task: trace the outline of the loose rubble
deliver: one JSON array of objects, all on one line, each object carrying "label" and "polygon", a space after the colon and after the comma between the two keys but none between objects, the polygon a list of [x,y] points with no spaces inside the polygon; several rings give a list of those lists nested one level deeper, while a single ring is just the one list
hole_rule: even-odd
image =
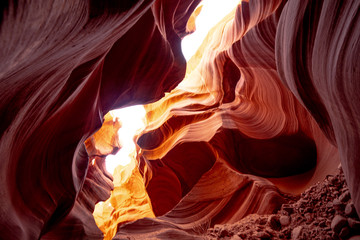
[{"label": "loose rubble", "polygon": [[281,209],[276,214],[266,215],[251,214],[235,224],[216,225],[212,228],[208,229],[207,236],[208,239],[229,239],[233,240],[244,239],[287,239],[300,240],[313,239],[318,240],[343,239],[360,240],[360,221],[353,203],[341,169],[340,168],[335,176],[329,175],[323,181],[316,184],[307,190],[296,200],[291,200],[287,203],[282,205]]}]

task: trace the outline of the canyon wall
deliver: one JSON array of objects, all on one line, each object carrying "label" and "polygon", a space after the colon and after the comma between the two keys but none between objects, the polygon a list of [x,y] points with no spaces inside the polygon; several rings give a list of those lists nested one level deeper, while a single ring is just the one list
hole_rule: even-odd
[{"label": "canyon wall", "polygon": [[[181,39],[194,29],[187,22],[199,0],[173,1],[160,0],[152,1],[74,1],[67,3],[52,1],[27,2],[19,0],[2,4],[0,68],[1,155],[0,224],[1,237],[5,239],[60,239],[64,237],[75,239],[101,239],[107,227],[98,229],[92,214],[96,203],[117,196],[115,190],[119,188],[104,167],[104,156],[121,148],[114,133],[120,126],[103,116],[111,109],[145,103],[147,128],[136,138],[139,150],[132,183],[125,186],[129,191],[135,185],[146,187],[147,195],[140,194],[142,201],[137,206],[151,206],[151,211],[145,210],[147,217],[132,222],[135,218],[124,219],[124,212],[119,209],[108,227],[118,240],[126,236],[168,238],[196,238],[210,225],[226,223],[234,223],[250,213],[272,213],[291,195],[297,194],[334,171],[341,162],[356,208],[360,209],[358,161],[360,153],[358,146],[360,129],[359,90],[359,42],[360,26],[358,1],[245,1],[211,30],[195,56],[186,63],[180,48]],[[104,121],[104,127],[93,136]]]},{"label": "canyon wall", "polygon": [[[89,159],[83,143],[101,126],[103,117],[110,109],[140,103],[152,102],[162,97],[165,92],[170,90],[182,80],[185,73],[186,64],[181,52],[180,41],[186,30],[186,21],[196,5],[193,1],[128,1],[115,2],[111,1],[78,1],[64,2],[43,0],[31,2],[25,1],[9,1],[1,5],[2,18],[0,39],[1,45],[0,85],[1,93],[1,136],[0,151],[3,159],[0,170],[1,180],[0,200],[1,204],[1,220],[0,231],[3,239],[36,239],[64,226],[68,226],[69,231],[63,231],[64,235],[72,238],[79,237],[89,229],[98,233],[97,238],[102,235],[94,223],[88,229],[86,219],[91,213],[83,201],[96,202],[104,197],[104,190],[110,196],[106,178],[97,174],[100,170],[89,170]],[[97,183],[97,190],[91,195],[87,192],[89,187],[93,189],[93,182]],[[159,67],[152,67],[155,61]],[[63,219],[69,219],[63,224]]]}]

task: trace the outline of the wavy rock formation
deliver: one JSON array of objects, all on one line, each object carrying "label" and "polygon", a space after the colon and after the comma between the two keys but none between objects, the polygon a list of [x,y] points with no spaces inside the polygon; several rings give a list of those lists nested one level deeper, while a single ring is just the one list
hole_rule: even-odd
[{"label": "wavy rock formation", "polygon": [[[280,2],[263,2],[251,1],[241,5],[212,30],[202,47],[194,58],[190,60],[186,78],[178,87],[158,102],[146,106],[148,126],[137,142],[143,151],[141,160],[146,161],[151,176],[147,188],[155,215],[167,214],[159,218],[167,222],[176,223],[177,227],[189,234],[193,228],[208,224],[228,223],[237,221],[250,213],[270,213],[276,209],[285,197],[278,189],[295,195],[337,168],[338,159],[336,148],[324,137],[314,120],[293,95],[281,82],[277,72],[275,52],[276,29],[284,4]],[[116,236],[131,234],[126,229],[143,222],[139,222],[123,226]],[[156,236],[163,237],[178,233],[167,226],[163,226],[168,232]],[[252,178],[244,177],[237,179],[236,174],[251,174]],[[219,176],[232,184],[227,188],[224,181],[218,180]],[[143,234],[153,234],[143,228]],[[267,180],[259,177],[272,178]],[[198,178],[202,180],[190,181]]]},{"label": "wavy rock formation", "polygon": [[[84,141],[100,127],[103,115],[111,109],[123,106],[154,101],[178,84],[183,78],[185,71],[185,60],[181,54],[180,41],[186,30],[186,21],[196,5],[193,1],[129,1],[82,1],[61,2],[44,0],[35,2],[17,1],[9,1],[1,5],[2,18],[0,40],[2,48],[0,55],[0,83],[1,135],[0,152],[3,158],[0,170],[1,179],[0,202],[1,220],[0,231],[3,239],[36,239],[58,229],[65,217],[71,218],[64,224],[74,233],[73,237],[83,238],[82,234],[88,227],[82,223],[89,214],[82,210],[81,196],[89,196],[86,192],[87,177],[91,171],[88,167],[90,161],[84,147]],[[93,198],[87,201],[94,203],[102,199]],[[108,189],[102,184],[99,189]],[[92,224],[91,229],[96,229],[96,225]],[[158,67],[154,68],[153,63],[157,63]],[[95,192],[92,197],[100,194]]]},{"label": "wavy rock formation", "polygon": [[[340,159],[356,210],[360,210],[359,175],[358,161],[360,154],[358,146],[360,133],[359,82],[359,1],[270,1],[252,0],[243,2],[211,30],[198,52],[186,63],[180,48],[181,39],[194,29],[193,22],[197,12],[188,20],[200,0],[172,1],[80,1],[63,2],[43,0],[30,2],[19,0],[1,4],[0,99],[0,151],[2,158],[0,169],[0,239],[95,239],[108,238],[123,239],[129,237],[170,239],[201,238],[202,233],[215,224],[234,223],[252,213],[267,214],[276,211],[286,199],[303,191],[337,169]],[[121,168],[112,176],[105,170],[104,156],[121,148],[116,135],[121,125],[104,116],[111,109],[146,103],[146,128],[137,138],[138,150],[131,165]],[[100,201],[104,201],[102,207],[94,207]]]},{"label": "wavy rock formation", "polygon": [[359,12],[360,2],[356,1],[343,2],[339,1],[329,2],[319,2],[305,1],[303,5],[291,0],[285,7],[280,19],[276,40],[276,51],[278,71],[282,80],[309,111],[327,136],[338,148],[342,165],[347,182],[358,213],[360,213],[360,194],[359,190],[360,174],[359,162],[360,150],[358,146],[360,129],[360,112],[358,91],[360,84],[357,80],[360,76],[359,59],[360,41],[360,31]]}]

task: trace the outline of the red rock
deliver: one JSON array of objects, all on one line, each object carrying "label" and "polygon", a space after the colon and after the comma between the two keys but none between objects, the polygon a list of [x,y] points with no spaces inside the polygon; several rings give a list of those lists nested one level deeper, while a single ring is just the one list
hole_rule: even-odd
[{"label": "red rock", "polygon": [[356,215],[356,211],[353,203],[348,203],[345,208],[345,214],[348,216],[354,216]]},{"label": "red rock", "polygon": [[341,239],[345,239],[349,236],[350,232],[350,231],[349,227],[343,227],[340,232],[339,235],[339,236]]},{"label": "red rock", "polygon": [[240,236],[236,235],[232,237],[231,236],[231,240],[241,240],[242,238]]},{"label": "red rock", "polygon": [[340,202],[345,203],[350,199],[350,193],[351,192],[348,191],[344,192],[341,196],[340,194],[339,200]]},{"label": "red rock", "polygon": [[309,223],[313,221],[313,214],[312,214],[308,212],[304,214],[304,215],[306,219],[307,223]]},{"label": "red rock", "polygon": [[347,240],[360,240],[360,235],[355,235],[357,236],[352,236]]},{"label": "red rock", "polygon": [[345,206],[346,205],[339,200],[340,199],[335,199],[333,202],[333,206],[336,211],[344,211]]},{"label": "red rock", "polygon": [[324,220],[320,222],[319,225],[319,226],[323,228],[327,226],[326,223],[326,221]]},{"label": "red rock", "polygon": [[350,227],[351,228],[356,230],[360,230],[360,221],[358,220],[356,220],[352,218],[348,218],[347,220]]},{"label": "red rock", "polygon": [[279,220],[281,225],[284,226],[288,226],[291,222],[291,218],[288,216],[281,216]]},{"label": "red rock", "polygon": [[256,238],[257,237],[261,239],[271,239],[271,238],[270,234],[269,234],[265,232],[259,232],[256,234]]},{"label": "red rock", "polygon": [[299,226],[295,228],[292,230],[291,237],[291,239],[296,240],[302,239],[301,238],[301,236],[303,228],[302,226]]},{"label": "red rock", "polygon": [[281,225],[279,221],[279,216],[275,215],[274,215],[270,216],[270,217],[268,221],[268,225],[269,225],[271,229],[278,230],[281,228]]},{"label": "red rock", "polygon": [[[356,42],[360,33],[360,25],[344,24],[352,22],[347,17],[358,11],[359,3],[349,2],[341,7],[341,15],[334,14],[339,10],[338,5],[333,2],[322,3],[314,2],[302,5],[298,2],[288,2],[283,10],[277,33],[277,42],[276,46],[278,71],[282,80],[313,115],[328,138],[338,146],[343,170],[346,177],[350,193],[358,212],[360,208],[360,193],[357,188],[360,181],[359,166],[360,149],[358,145],[359,127],[350,123],[360,122],[360,108],[354,103],[360,101],[360,97],[358,93],[359,84],[342,84],[359,78],[359,73],[353,60],[359,58],[356,52],[359,46],[355,47],[348,42]],[[305,19],[312,19],[312,25],[317,27],[309,28]],[[336,19],[336,25],[329,24],[329,19]],[[300,40],[288,45],[283,43],[290,42],[295,39]],[[309,51],[305,58],[303,54],[306,48]],[[341,52],[329,50],[343,48]],[[334,71],[329,71],[329,66],[333,66]],[[342,41],[335,40],[341,35]],[[296,46],[306,46],[305,48],[301,47],[295,50]],[[327,39],[325,44],[320,39]],[[352,101],[345,101],[344,96]],[[340,78],[342,87],[339,87]],[[324,13],[319,16],[319,12]],[[337,68],[334,66],[343,66]],[[300,36],[308,36],[303,38]],[[339,116],[342,116],[340,121]]]},{"label": "red rock", "polygon": [[[208,220],[213,224],[239,221],[250,213],[270,214],[278,210],[286,200],[286,194],[297,195],[335,170],[341,161],[355,208],[360,209],[359,135],[360,131],[359,58],[359,1],[275,1],[245,1],[208,36],[202,49],[187,67],[181,52],[181,39],[192,29],[187,29],[187,21],[199,0],[173,1],[82,1],[60,2],[44,0],[34,2],[6,1],[1,5],[0,102],[0,153],[2,157],[0,168],[0,231],[3,239],[78,238],[102,237],[91,215],[95,203],[108,197],[112,189],[111,178],[104,170],[102,152],[95,148],[84,148],[84,142],[100,128],[105,114],[111,109],[138,104],[153,103],[146,106],[148,127],[137,138],[138,147],[142,148],[139,163],[157,218],[140,220],[119,227],[116,239],[138,233],[142,238],[178,236],[183,239],[194,237],[190,231]],[[302,227],[293,229],[294,240],[301,235]],[[108,144],[106,155],[120,147]],[[345,193],[339,198],[342,204],[349,200]],[[334,229],[341,230],[341,221],[334,222]],[[275,229],[279,225],[276,221],[268,223]],[[333,203],[341,212],[344,205]],[[299,204],[303,210],[308,202]],[[98,163],[92,164],[93,157]]]},{"label": "red rock", "polygon": [[336,233],[340,233],[341,229],[347,225],[347,220],[346,218],[339,215],[336,215],[333,220],[332,219],[331,226],[332,230]]},{"label": "red rock", "polygon": [[243,239],[246,239],[247,238],[247,234],[243,233],[242,232],[239,236]]},{"label": "red rock", "polygon": [[231,235],[227,229],[224,229],[220,231],[220,235],[219,236],[223,238],[224,237],[228,237],[232,236],[232,233]]},{"label": "red rock", "polygon": [[294,211],[293,207],[288,204],[283,204],[282,206],[282,210],[288,213],[289,215],[293,213]]},{"label": "red rock", "polygon": [[[49,235],[61,237],[61,233],[72,238],[86,238],[87,234],[102,235],[97,228],[91,214],[92,205],[110,193],[103,181],[98,186],[89,188],[83,184],[95,185],[100,178],[106,179],[105,173],[96,180],[86,178],[89,167],[89,157],[83,146],[85,140],[93,134],[101,125],[103,115],[113,108],[156,100],[180,82],[185,74],[185,62],[180,49],[180,36],[185,34],[186,20],[194,6],[189,8],[192,2],[167,4],[165,8],[150,7],[151,1],[123,1],[119,4],[104,0],[100,5],[96,1],[52,3],[54,1],[43,1],[27,4],[8,1],[1,8],[1,42],[11,42],[1,56],[1,95],[0,110],[2,118],[0,130],[1,134],[0,153],[6,160],[0,169],[1,176],[8,176],[1,180],[0,197],[2,216],[0,220],[0,231],[3,239],[37,239]],[[162,62],[160,68],[150,68],[155,62]],[[154,83],[158,84],[157,89],[153,89]],[[134,87],[135,83],[144,87]],[[34,7],[39,10],[33,12]],[[176,13],[176,9],[183,9]]]}]

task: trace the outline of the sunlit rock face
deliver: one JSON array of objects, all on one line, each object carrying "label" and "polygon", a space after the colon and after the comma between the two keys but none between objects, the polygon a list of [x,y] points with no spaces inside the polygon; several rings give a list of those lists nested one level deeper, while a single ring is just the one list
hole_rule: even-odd
[{"label": "sunlit rock face", "polygon": [[[193,1],[118,1],[68,1],[64,2],[43,0],[31,2],[17,1],[9,1],[1,5],[2,16],[0,42],[2,47],[0,59],[1,93],[1,137],[0,150],[3,160],[0,168],[1,182],[0,198],[1,206],[1,218],[0,231],[3,239],[37,239],[41,236],[79,238],[87,238],[87,234],[94,238],[101,238],[102,234],[97,228],[91,214],[94,203],[109,196],[112,183],[108,183],[108,179],[102,172],[104,166],[88,166],[93,158],[89,158],[84,146],[84,141],[94,133],[101,125],[103,117],[110,109],[137,103],[153,102],[177,85],[184,77],[186,64],[181,52],[180,41],[186,30],[186,21],[196,5]],[[88,215],[92,220],[87,222]]]},{"label": "sunlit rock face", "polygon": [[301,4],[296,1],[290,1],[285,7],[281,15],[276,38],[276,51],[278,71],[283,83],[291,90],[309,111],[327,136],[338,148],[344,173],[358,212],[360,214],[360,194],[359,190],[360,174],[359,160],[360,152],[359,144],[360,122],[359,92],[360,85],[359,81],[360,73],[359,61],[360,57],[358,53],[360,49],[360,31],[359,12],[360,2],[356,1],[343,2],[339,1],[331,2],[308,2]]},{"label": "sunlit rock face", "polygon": [[[359,88],[360,71],[358,66],[360,27],[358,1],[244,1],[210,32],[199,50],[187,65],[180,49],[180,40],[195,27],[186,23],[199,1],[111,1],[79,1],[63,2],[43,0],[34,2],[10,1],[2,5],[0,68],[1,114],[0,216],[0,232],[3,239],[100,239],[104,237],[119,239],[126,237],[195,239],[209,226],[220,223],[234,223],[250,213],[266,214],[275,211],[290,194],[299,194],[307,187],[333,172],[341,161],[356,208],[360,210],[359,175],[359,135],[360,131]],[[116,135],[121,125],[105,115],[110,109],[146,103],[146,128],[136,139],[138,147],[132,165],[120,169],[112,176],[105,168],[105,156],[122,148]],[[103,207],[94,213],[95,203],[105,201]],[[103,122],[103,128],[94,135]]]},{"label": "sunlit rock face", "polygon": [[[148,126],[137,141],[143,152],[140,161],[146,162],[149,177],[147,188],[157,219],[140,220],[132,224],[122,226],[117,235],[119,237],[137,233],[132,230],[136,226],[144,226],[141,234],[163,238],[167,234],[180,234],[179,229],[188,234],[195,234],[193,228],[209,225],[236,222],[250,213],[264,214],[273,212],[286,197],[284,193],[293,194],[299,193],[334,170],[339,162],[336,148],[327,140],[309,113],[281,81],[277,71],[275,51],[277,26],[285,3],[273,1],[265,2],[250,1],[243,3],[211,31],[199,51],[189,62],[186,77],[180,85],[158,102],[146,106]],[[151,224],[160,225],[161,233],[152,233]],[[176,224],[176,229],[165,224],[161,221]]]}]

